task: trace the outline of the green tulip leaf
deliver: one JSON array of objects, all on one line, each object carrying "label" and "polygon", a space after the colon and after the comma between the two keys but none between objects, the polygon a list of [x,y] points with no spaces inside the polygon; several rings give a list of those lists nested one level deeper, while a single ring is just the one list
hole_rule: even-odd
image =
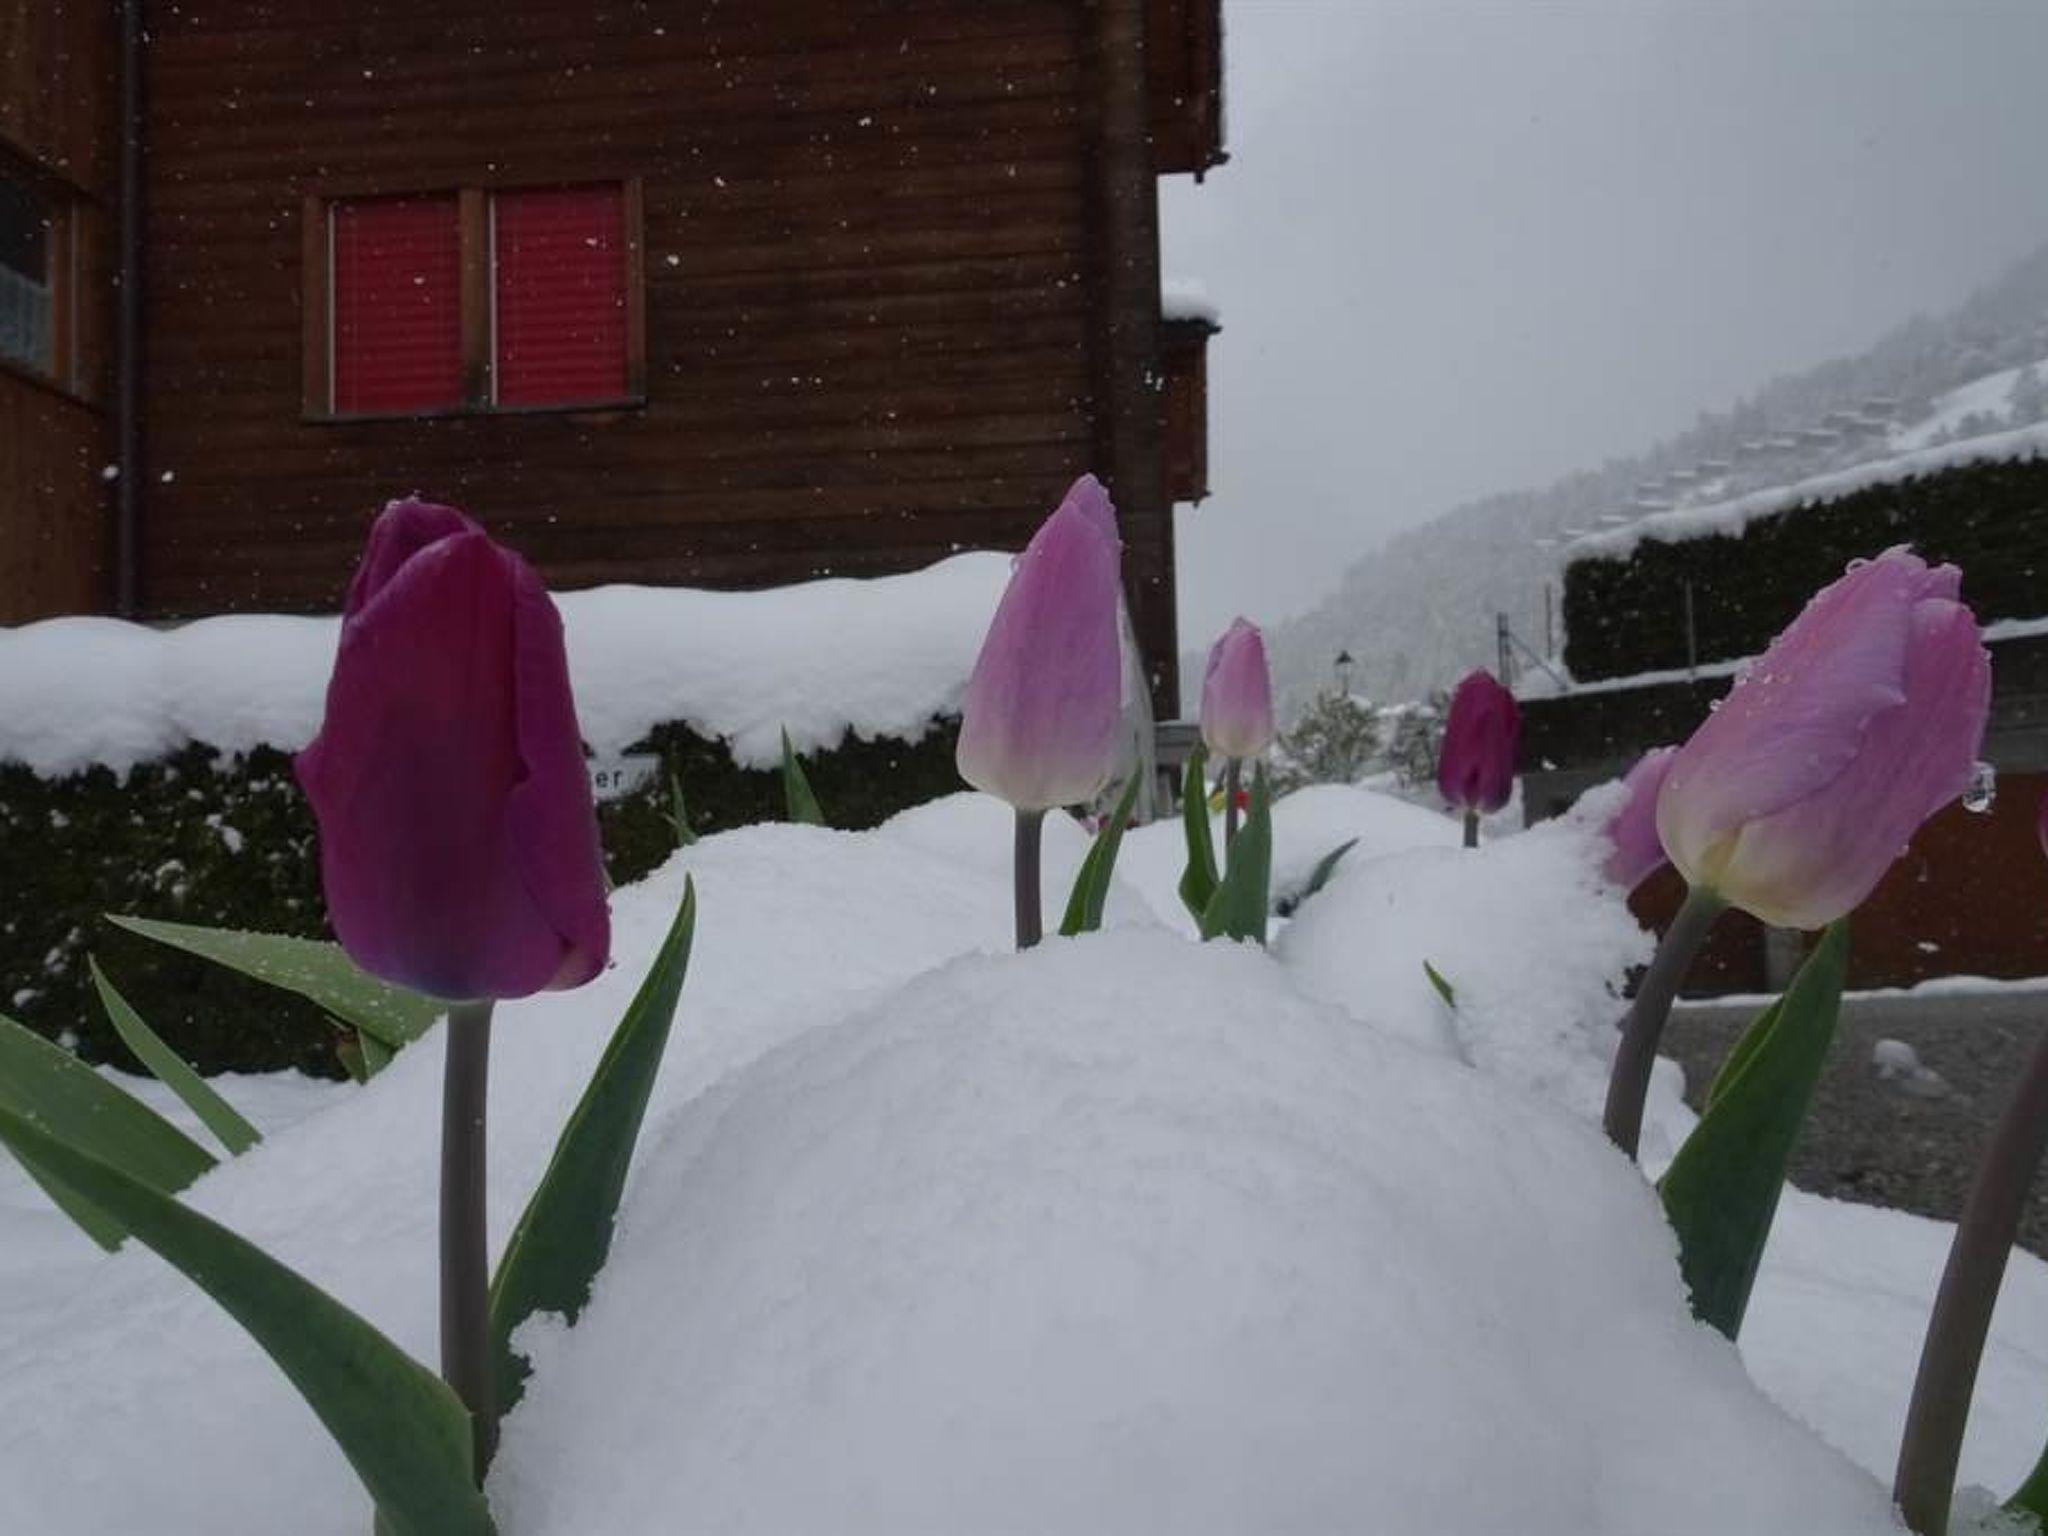
[{"label": "green tulip leaf", "polygon": [[1745,1029],[1732,1047],[1706,1090],[1703,1109],[1711,1109],[1735,1081],[1776,1027],[1783,999],[1775,999],[1766,1006]]},{"label": "green tulip leaf", "polygon": [[345,1023],[393,1050],[418,1038],[445,1012],[445,1004],[375,977],[359,968],[337,943],[283,935],[205,927],[108,914],[110,923],[311,1000]]},{"label": "green tulip leaf", "polygon": [[1738,1335],[1782,1190],[1788,1162],[1835,1031],[1846,972],[1848,937],[1846,922],[1836,922],[1809,956],[1784,997],[1764,1014],[1736,1046],[1700,1121],[1659,1183],[1660,1196],[1679,1241],[1681,1266],[1696,1315],[1732,1339]]},{"label": "green tulip leaf", "polygon": [[781,771],[788,818],[791,822],[826,826],[826,819],[794,750],[785,727],[782,732],[782,756]]},{"label": "green tulip leaf", "polygon": [[1209,811],[1206,778],[1206,754],[1198,743],[1191,752],[1186,765],[1182,801],[1184,831],[1187,848],[1187,863],[1178,888],[1182,901],[1198,924],[1202,923],[1219,883]]},{"label": "green tulip leaf", "polygon": [[[0,1109],[31,1123],[163,1194],[176,1194],[216,1164],[216,1158],[172,1124],[71,1054],[0,1014]],[[128,1231],[114,1215],[83,1198],[29,1155],[16,1149],[26,1171],[73,1221],[105,1249],[114,1249]]]},{"label": "green tulip leaf", "polygon": [[665,818],[671,828],[678,849],[689,847],[697,841],[697,836],[690,824],[683,786],[679,775],[671,773],[668,780],[669,796],[669,810]]},{"label": "green tulip leaf", "polygon": [[512,1350],[511,1335],[535,1312],[557,1312],[573,1323],[580,1313],[605,1262],[637,1137],[669,1036],[688,965],[696,915],[694,884],[687,880],[682,901],[671,928],[560,1137],[548,1167],[510,1238],[490,1290],[490,1323],[500,1414],[509,1412],[522,1394],[528,1364]]},{"label": "green tulip leaf", "polygon": [[1228,867],[1201,917],[1201,933],[1204,940],[1219,937],[1265,942],[1270,896],[1272,833],[1270,793],[1266,771],[1262,763],[1255,772],[1248,813],[1228,851]]},{"label": "green tulip leaf", "polygon": [[493,1530],[487,1508],[473,1481],[470,1417],[450,1389],[355,1313],[236,1234],[187,1208],[167,1193],[64,1141],[20,1114],[0,1109],[0,1143],[108,1215],[207,1292],[270,1355],[326,1427],[372,1496],[384,1524],[396,1536],[486,1536]]},{"label": "green tulip leaf", "polygon": [[1343,857],[1356,845],[1359,839],[1355,837],[1337,846],[1319,860],[1297,900],[1297,904],[1315,895],[1325,888]]},{"label": "green tulip leaf", "polygon": [[1455,990],[1453,986],[1434,966],[1431,962],[1425,959],[1421,964],[1428,980],[1447,1007],[1455,1010],[1457,1006]]},{"label": "green tulip leaf", "polygon": [[156,1078],[175,1094],[230,1154],[239,1155],[262,1140],[259,1132],[163,1041],[122,996],[94,958],[89,961],[91,975],[105,1011],[121,1039]]},{"label": "green tulip leaf", "polygon": [[1123,836],[1135,805],[1140,782],[1139,774],[1132,774],[1107,821],[1101,826],[1078,872],[1059,931],[1063,937],[1101,930],[1107,896]]}]

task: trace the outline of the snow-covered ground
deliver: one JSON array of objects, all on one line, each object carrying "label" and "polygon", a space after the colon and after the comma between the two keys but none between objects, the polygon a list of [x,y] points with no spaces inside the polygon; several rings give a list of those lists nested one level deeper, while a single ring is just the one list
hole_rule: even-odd
[{"label": "snow-covered ground", "polygon": [[[868,579],[837,578],[749,593],[618,586],[554,594],[563,618],[583,738],[600,756],[623,751],[660,722],[683,722],[710,738],[724,737],[741,766],[766,768],[778,761],[783,728],[802,753],[836,745],[846,733],[917,740],[936,715],[953,711],[1011,567],[1003,553],[957,554],[917,573]],[[228,614],[162,629],[105,618],[62,618],[0,631],[0,763],[17,761],[48,777],[103,763],[118,773],[196,741],[233,753],[263,745],[296,752],[318,729],[338,633],[338,619]]]},{"label": "snow-covered ground", "polygon": [[[1947,1229],[1930,1221],[1793,1194],[1782,1208],[1741,1354],[1690,1319],[1655,1195],[1591,1121],[1622,970],[1648,947],[1595,872],[1602,851],[1583,817],[1458,851],[1450,821],[1358,790],[1290,796],[1275,809],[1281,866],[1306,868],[1338,841],[1362,839],[1267,952],[1190,940],[1176,900],[1177,828],[1132,832],[1104,934],[1008,954],[1007,811],[964,793],[860,834],[769,824],[708,838],[614,898],[617,965],[587,990],[504,1007],[493,1059],[491,1228],[505,1234],[692,873],[702,908],[692,967],[610,1263],[578,1328],[529,1327],[538,1373],[509,1424],[490,1488],[505,1536],[702,1532],[1280,1531],[1874,1533],[1894,1530],[1885,1485]],[[358,1536],[369,1517],[348,1467],[266,1359],[204,1298],[145,1251],[100,1255],[12,1169],[0,1169],[0,1530],[83,1536],[135,1531]],[[441,1050],[430,1036],[364,1088],[253,1078],[223,1083],[269,1140],[201,1180],[188,1197],[334,1291],[425,1360],[435,1357],[433,1195]],[[2048,1420],[2048,1268],[2023,1255],[2010,1272],[1963,1473],[2004,1492],[2029,1468]],[[1690,1125],[1671,1068],[1656,1081],[1648,1152],[1668,1154]],[[1047,906],[1054,921],[1086,840],[1057,818],[1048,832]],[[1426,958],[1457,988],[1453,1015],[1421,971]]]}]

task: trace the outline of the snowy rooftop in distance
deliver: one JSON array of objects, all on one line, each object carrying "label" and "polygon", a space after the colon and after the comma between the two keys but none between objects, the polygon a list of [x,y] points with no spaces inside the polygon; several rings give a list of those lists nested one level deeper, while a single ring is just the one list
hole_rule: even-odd
[{"label": "snowy rooftop in distance", "polygon": [[1167,278],[1161,284],[1161,316],[1167,320],[1190,319],[1202,320],[1214,324],[1218,323],[1220,312],[1201,281],[1187,278]]},{"label": "snowy rooftop in distance", "polygon": [[[682,722],[706,737],[724,737],[741,766],[775,764],[784,727],[800,751],[830,748],[848,734],[919,739],[934,716],[954,709],[1011,566],[1007,554],[974,551],[909,574],[862,580],[836,578],[762,591],[731,592],[618,585],[558,594],[585,742],[600,755],[622,751],[660,723]],[[336,617],[224,615],[162,629],[101,617],[60,618],[0,631],[0,763],[19,762],[48,777],[103,764],[119,773],[198,741],[230,753],[265,745],[290,752],[306,745],[318,728],[338,630]]]},{"label": "snowy rooftop in distance", "polygon": [[1750,522],[1808,502],[1834,499],[1877,484],[1924,475],[1970,463],[2035,456],[2048,451],[2048,423],[2037,424],[1867,461],[1850,467],[1724,501],[1680,508],[1651,515],[1624,527],[1575,539],[1564,548],[1567,560],[1627,557],[1645,539],[1673,542],[1716,534],[1739,534]]}]

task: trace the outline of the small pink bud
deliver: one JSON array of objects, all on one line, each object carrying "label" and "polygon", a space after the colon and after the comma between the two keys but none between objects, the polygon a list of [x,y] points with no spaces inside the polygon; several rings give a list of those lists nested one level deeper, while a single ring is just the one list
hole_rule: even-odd
[{"label": "small pink bud", "polygon": [[1200,725],[1203,742],[1211,753],[1222,758],[1249,759],[1259,757],[1271,743],[1274,732],[1271,682],[1262,635],[1257,626],[1240,616],[1214,644],[1208,656],[1201,704]]}]

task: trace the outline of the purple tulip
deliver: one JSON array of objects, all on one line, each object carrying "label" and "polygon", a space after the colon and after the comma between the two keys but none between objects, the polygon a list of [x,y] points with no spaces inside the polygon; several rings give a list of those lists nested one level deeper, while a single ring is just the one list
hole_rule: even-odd
[{"label": "purple tulip", "polygon": [[588,982],[607,961],[609,922],[595,816],[571,693],[560,617],[534,571],[457,510],[413,499],[389,504],[376,522],[348,594],[321,734],[295,761],[318,822],[324,892],[337,936],[357,963],[380,977],[447,1000],[512,998]]},{"label": "purple tulip", "polygon": [[1520,730],[1519,711],[1512,694],[1484,670],[1474,670],[1459,683],[1451,701],[1437,771],[1438,788],[1447,804],[1458,811],[1492,813],[1505,805],[1512,793]]},{"label": "purple tulip", "polygon": [[1213,645],[1208,657],[1200,711],[1201,736],[1209,751],[1224,759],[1248,759],[1260,756],[1270,744],[1274,735],[1271,681],[1261,631],[1249,621],[1239,616]]},{"label": "purple tulip", "polygon": [[1026,812],[1087,801],[1101,788],[1115,766],[1121,715],[1120,550],[1113,505],[1095,477],[1084,474],[1022,552],[991,624],[964,695],[956,764],[966,781]]},{"label": "purple tulip", "polygon": [[1603,869],[1610,880],[1625,891],[1632,891],[1669,861],[1656,827],[1657,802],[1677,748],[1663,745],[1644,754],[1624,779],[1625,800],[1605,827],[1612,847]]},{"label": "purple tulip", "polygon": [[1657,812],[1662,843],[1689,883],[1774,925],[1816,930],[1854,908],[1869,893],[1923,821],[1966,789],[1981,743],[1990,694],[1990,668],[1973,613],[1959,601],[1960,574],[1952,565],[1932,568],[1901,547],[1858,564],[1814,597],[1679,752],[1670,767]]}]

